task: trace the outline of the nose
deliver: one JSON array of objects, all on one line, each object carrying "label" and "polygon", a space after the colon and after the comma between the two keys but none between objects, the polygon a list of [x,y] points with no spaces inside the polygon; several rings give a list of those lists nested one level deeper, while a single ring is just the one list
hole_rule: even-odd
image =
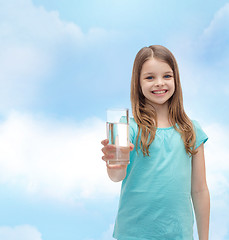
[{"label": "nose", "polygon": [[155,86],[160,87],[158,86],[163,86],[164,85],[164,81],[161,77],[157,77],[159,78],[156,78],[154,84],[155,82]]}]

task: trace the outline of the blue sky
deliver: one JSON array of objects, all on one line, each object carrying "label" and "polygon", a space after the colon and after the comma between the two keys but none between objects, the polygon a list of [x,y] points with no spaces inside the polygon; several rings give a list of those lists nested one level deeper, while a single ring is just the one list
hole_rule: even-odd
[{"label": "blue sky", "polygon": [[140,48],[154,44],[164,45],[172,51],[177,59],[180,71],[184,97],[185,108],[190,118],[198,120],[209,137],[205,147],[208,186],[211,194],[211,220],[210,239],[219,240],[229,240],[229,217],[225,214],[229,209],[229,163],[227,141],[229,130],[228,118],[229,86],[228,74],[229,56],[229,2],[221,0],[217,1],[148,1],[113,1],[98,1],[10,0],[6,1],[0,0],[0,213],[0,240],[110,240],[118,203],[120,184],[112,183],[106,175],[106,169],[101,159],[101,141],[105,136],[105,109],[109,107],[130,107],[129,92],[131,74],[134,57]]}]

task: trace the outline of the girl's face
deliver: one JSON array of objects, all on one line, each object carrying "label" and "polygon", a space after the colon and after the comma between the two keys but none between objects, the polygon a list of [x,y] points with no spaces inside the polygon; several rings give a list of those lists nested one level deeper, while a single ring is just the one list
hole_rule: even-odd
[{"label": "girl's face", "polygon": [[152,57],[143,64],[140,75],[140,87],[141,85],[142,92],[146,99],[148,99],[155,108],[156,108],[160,106],[168,104],[168,101],[174,93],[175,89],[174,77],[173,72],[170,66],[166,63],[162,61],[156,59]]}]

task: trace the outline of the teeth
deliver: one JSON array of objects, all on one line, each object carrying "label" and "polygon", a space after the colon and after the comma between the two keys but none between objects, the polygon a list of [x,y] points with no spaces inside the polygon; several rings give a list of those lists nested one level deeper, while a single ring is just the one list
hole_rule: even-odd
[{"label": "teeth", "polygon": [[163,91],[153,91],[153,93],[159,94],[167,92],[165,90]]}]

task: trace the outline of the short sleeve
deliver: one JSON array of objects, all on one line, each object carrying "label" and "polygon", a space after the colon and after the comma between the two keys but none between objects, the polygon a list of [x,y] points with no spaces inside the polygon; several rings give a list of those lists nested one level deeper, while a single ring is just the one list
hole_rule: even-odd
[{"label": "short sleeve", "polygon": [[131,143],[135,145],[136,137],[138,129],[137,125],[134,119],[135,118],[130,118],[130,139]]},{"label": "short sleeve", "polygon": [[[130,118],[129,125],[129,138],[130,142],[134,144],[135,139],[135,135],[134,124],[136,124],[133,118]],[[127,121],[126,117],[122,117],[120,120],[121,123],[127,123]]]},{"label": "short sleeve", "polygon": [[194,129],[196,136],[196,140],[195,149],[197,149],[201,144],[206,142],[208,140],[208,136],[206,134],[202,129],[200,125],[197,121],[193,120],[192,121],[194,128]]}]

